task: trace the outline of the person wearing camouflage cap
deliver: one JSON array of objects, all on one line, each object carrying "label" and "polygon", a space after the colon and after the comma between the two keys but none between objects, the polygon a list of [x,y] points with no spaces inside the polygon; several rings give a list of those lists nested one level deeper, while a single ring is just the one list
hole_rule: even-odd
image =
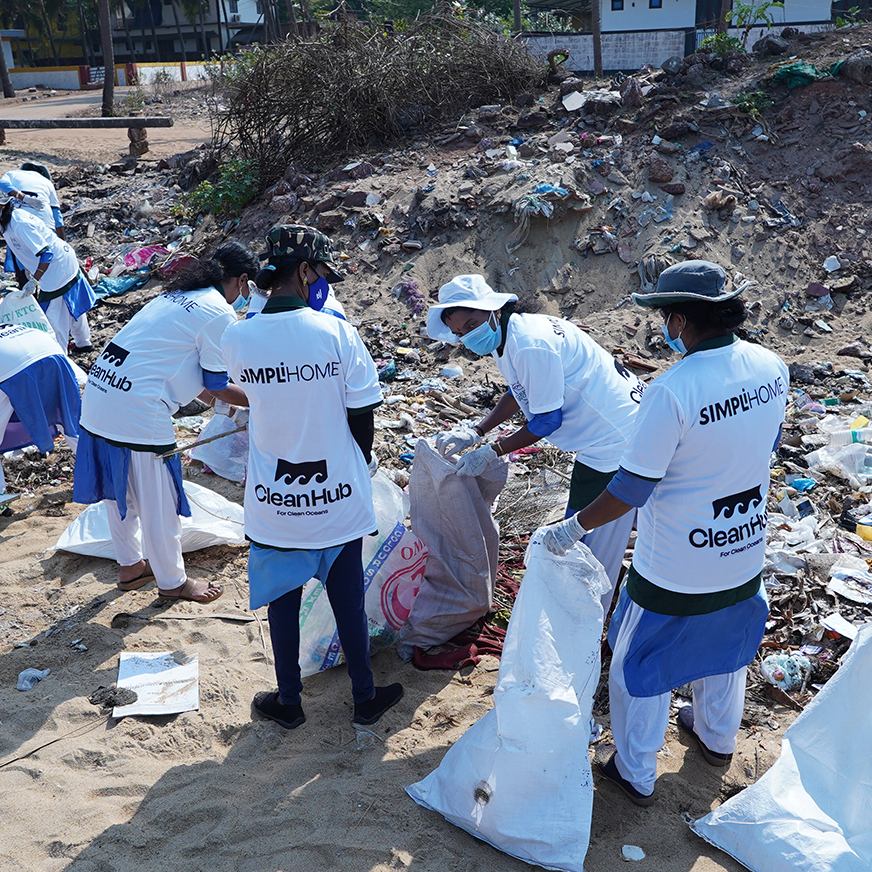
[{"label": "person wearing camouflage cap", "polygon": [[329,239],[318,230],[300,225],[279,225],[267,234],[269,266],[260,272],[255,283],[271,291],[260,315],[228,327],[221,341],[229,372],[250,399],[250,446],[245,498],[245,533],[251,544],[248,567],[251,608],[267,605],[278,690],[255,695],[254,710],[288,730],[305,723],[301,694],[300,621],[303,585],[314,576],[324,583],[351,681],[355,724],[373,724],[404,696],[401,684],[376,688],[369,660],[369,629],[364,604],[365,587],[361,538],[376,529],[371,480],[379,465],[373,452],[374,410],[382,402],[376,366],[356,330],[342,318],[324,316],[330,281],[343,280]]}]

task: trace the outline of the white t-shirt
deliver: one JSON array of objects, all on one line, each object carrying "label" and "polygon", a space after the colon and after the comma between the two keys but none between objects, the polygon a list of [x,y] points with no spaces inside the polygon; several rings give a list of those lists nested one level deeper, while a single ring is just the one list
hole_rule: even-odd
[{"label": "white t-shirt", "polygon": [[12,377],[36,361],[52,356],[65,356],[52,334],[39,330],[19,325],[0,324],[0,382]]},{"label": "white t-shirt", "polygon": [[147,304],[111,340],[90,370],[83,398],[81,423],[90,433],[127,444],[157,446],[173,444],[175,439],[171,416],[178,408],[194,399],[204,388],[203,371],[222,373],[227,371],[220,344],[222,333],[238,319],[221,292],[213,287],[193,291],[164,293]]},{"label": "white t-shirt", "polygon": [[562,409],[562,425],[547,438],[560,449],[576,452],[577,461],[601,472],[611,472],[618,468],[645,385],[581,330],[566,320],[543,315],[513,314],[509,319],[505,345],[501,356],[494,352],[493,356],[514,397],[528,420],[534,415]]},{"label": "white t-shirt", "polygon": [[19,264],[31,274],[35,272],[39,264],[39,253],[47,249],[52,252],[53,258],[40,281],[40,289],[49,292],[59,289],[76,277],[79,271],[79,265],[74,250],[38,218],[21,208],[15,208],[12,213],[6,229],[0,232]]},{"label": "white t-shirt", "polygon": [[245,498],[245,533],[254,543],[280,548],[320,549],[342,544],[371,533],[376,527],[370,479],[364,456],[350,433],[346,410],[366,408],[382,401],[375,364],[355,329],[342,319],[304,307],[291,311],[262,314],[229,327],[222,341],[230,375],[247,395],[250,403],[250,446]]},{"label": "white t-shirt", "polygon": [[47,226],[53,230],[56,226],[52,208],[61,208],[53,183],[39,173],[32,171],[19,169],[6,172],[0,181],[9,184],[13,189],[39,198],[39,205],[23,204],[16,206],[40,219]]},{"label": "white t-shirt", "polygon": [[634,565],[640,575],[665,590],[695,594],[725,591],[749,581],[763,568],[767,519],[766,500],[769,481],[769,458],[783,418],[789,386],[788,369],[780,358],[766,349],[741,341],[691,354],[679,361],[651,383],[642,400],[631,439],[620,466],[641,477],[661,479],[638,515]]}]

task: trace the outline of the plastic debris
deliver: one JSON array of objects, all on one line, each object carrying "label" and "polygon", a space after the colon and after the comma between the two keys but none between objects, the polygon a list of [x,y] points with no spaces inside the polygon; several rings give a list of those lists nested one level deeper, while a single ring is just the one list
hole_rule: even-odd
[{"label": "plastic debris", "polygon": [[639,846],[631,845],[624,845],[622,848],[622,856],[625,861],[642,861],[646,856],[643,850]]},{"label": "plastic debris", "polygon": [[50,673],[50,669],[40,670],[33,668],[27,668],[19,673],[16,688],[20,691],[27,691],[32,689],[38,682],[47,677]]},{"label": "plastic debris", "polygon": [[803,688],[807,683],[811,675],[811,664],[806,656],[799,654],[786,655],[782,654],[773,654],[765,657],[761,665],[761,670],[766,681],[782,690],[787,691]]}]

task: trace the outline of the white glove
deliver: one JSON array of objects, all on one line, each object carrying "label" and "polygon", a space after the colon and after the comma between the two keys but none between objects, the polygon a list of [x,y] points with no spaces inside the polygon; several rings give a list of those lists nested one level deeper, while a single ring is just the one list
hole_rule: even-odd
[{"label": "white glove", "polygon": [[370,479],[374,477],[378,471],[379,465],[378,459],[374,452],[371,455],[371,459],[368,464],[368,468],[370,476]]},{"label": "white glove", "polygon": [[577,513],[560,522],[545,528],[543,543],[551,553],[560,556],[564,555],[585,535],[589,532],[583,528],[577,519]]},{"label": "white glove", "polygon": [[464,475],[477,476],[482,474],[491,461],[497,459],[498,455],[490,443],[468,452],[461,457],[455,468],[455,472],[459,475]]},{"label": "white glove", "polygon": [[447,459],[452,459],[463,451],[481,443],[483,437],[468,424],[462,424],[436,436],[435,445],[441,456]]},{"label": "white glove", "polygon": [[38,292],[39,288],[39,284],[36,278],[32,277],[24,284],[21,290],[25,294],[34,295]]},{"label": "white glove", "polygon": [[27,206],[34,208],[40,207],[42,203],[41,199],[37,196],[30,195],[26,195],[21,198],[21,203]]}]

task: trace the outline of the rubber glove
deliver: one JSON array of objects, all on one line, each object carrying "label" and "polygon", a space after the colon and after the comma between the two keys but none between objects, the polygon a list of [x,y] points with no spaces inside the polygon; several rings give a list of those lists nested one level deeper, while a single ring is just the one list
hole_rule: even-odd
[{"label": "rubber glove", "polygon": [[379,464],[377,456],[372,452],[371,458],[368,464],[367,463],[369,473],[371,479],[375,476],[379,468]]},{"label": "rubber glove", "polygon": [[461,457],[455,468],[455,472],[459,475],[464,475],[477,476],[483,473],[487,466],[498,457],[495,450],[489,443],[468,452]]},{"label": "rubber glove", "polygon": [[560,522],[546,527],[543,540],[546,547],[551,553],[560,556],[565,555],[580,539],[590,531],[583,528],[577,519],[577,513]]},{"label": "rubber glove", "polygon": [[463,451],[479,444],[483,437],[468,424],[462,424],[436,436],[436,447],[442,457],[451,460]]},{"label": "rubber glove", "polygon": [[34,295],[38,292],[39,288],[39,284],[36,278],[31,277],[24,285],[22,288],[22,292],[25,294]]},{"label": "rubber glove", "polygon": [[37,196],[30,195],[26,195],[21,198],[22,204],[35,208],[40,207],[42,203],[41,199]]}]

